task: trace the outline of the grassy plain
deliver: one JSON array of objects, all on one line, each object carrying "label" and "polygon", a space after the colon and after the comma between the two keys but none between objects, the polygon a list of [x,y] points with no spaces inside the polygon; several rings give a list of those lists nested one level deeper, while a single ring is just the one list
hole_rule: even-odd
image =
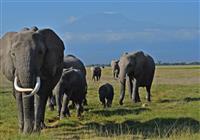
[{"label": "grassy plain", "polygon": [[[57,112],[55,111],[51,112],[47,107],[46,114],[46,123],[50,128],[43,130],[40,135],[34,134],[28,136],[18,133],[17,116],[16,104],[14,99],[12,96],[12,85],[0,74],[0,140],[15,139],[38,139],[42,140],[67,139],[73,140],[80,139],[86,139],[99,140],[103,139],[108,140],[112,139],[116,140],[121,139],[125,140],[140,139],[167,139],[195,140],[200,139],[200,70],[200,66],[157,66],[152,89],[152,102],[150,103],[146,102],[145,97],[145,89],[141,88],[140,91],[141,103],[133,103],[129,97],[127,92],[123,106],[118,105],[119,95],[119,85],[118,81],[112,78],[111,69],[106,67],[103,71],[101,82],[95,82],[91,81],[91,76],[90,69],[87,70],[88,88],[88,92],[87,96],[89,105],[85,107],[85,110],[81,119],[76,118],[76,110],[71,110],[72,117],[63,120],[59,120],[56,118]],[[100,103],[98,97],[98,89],[100,85],[107,82],[111,83],[114,87],[115,91],[115,95],[112,108],[104,109]],[[143,104],[147,104],[144,107]]]}]

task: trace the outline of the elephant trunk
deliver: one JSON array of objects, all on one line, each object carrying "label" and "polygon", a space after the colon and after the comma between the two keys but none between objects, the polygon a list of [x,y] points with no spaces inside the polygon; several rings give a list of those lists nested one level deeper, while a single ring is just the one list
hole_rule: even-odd
[{"label": "elephant trunk", "polygon": [[23,96],[23,104],[24,120],[24,128],[23,132],[26,133],[31,133],[33,131],[34,123],[34,96],[26,97],[24,94]]},{"label": "elephant trunk", "polygon": [[34,96],[31,96],[38,92],[40,87],[40,79],[38,76],[36,79],[36,75],[37,75],[34,68],[34,59],[30,57],[20,57],[22,58],[17,58],[21,60],[16,62],[22,62],[18,64],[16,64],[17,66],[14,83],[15,91],[16,89],[19,93],[23,93],[22,98],[24,122],[23,132],[26,133],[32,133],[34,125]]},{"label": "elephant trunk", "polygon": [[119,79],[120,83],[120,99],[119,104],[122,105],[123,105],[123,101],[125,94],[126,80],[126,76],[125,78],[126,74],[124,73],[122,74],[121,74]]}]

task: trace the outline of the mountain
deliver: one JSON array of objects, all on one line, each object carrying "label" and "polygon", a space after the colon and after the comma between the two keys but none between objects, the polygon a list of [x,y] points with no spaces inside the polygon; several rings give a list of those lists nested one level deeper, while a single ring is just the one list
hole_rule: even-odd
[{"label": "mountain", "polygon": [[[161,25],[156,23],[152,23],[135,19],[130,19],[123,15],[119,13],[112,13],[107,12],[103,13],[98,13],[85,16],[81,17],[74,17],[73,21],[61,26],[60,31],[64,39],[66,46],[66,53],[72,53],[79,56],[87,64],[105,63],[109,63],[113,59],[118,59],[122,53],[127,52],[138,50],[142,50],[153,55],[156,61],[160,60],[163,62],[189,61],[193,61],[200,60],[199,55],[199,51],[198,46],[199,35],[198,28],[184,27],[180,26],[178,27],[165,25]],[[183,53],[187,54],[184,56],[181,54]]]}]

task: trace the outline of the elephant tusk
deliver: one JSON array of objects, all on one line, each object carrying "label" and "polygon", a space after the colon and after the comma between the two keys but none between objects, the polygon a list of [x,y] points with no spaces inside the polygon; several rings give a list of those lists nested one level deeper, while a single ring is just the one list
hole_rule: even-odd
[{"label": "elephant tusk", "polygon": [[37,75],[36,81],[37,81],[35,86],[31,93],[30,94],[25,96],[25,97],[29,97],[34,95],[39,91],[41,84],[40,76],[39,78]]},{"label": "elephant tusk", "polygon": [[29,88],[22,88],[17,85],[17,77],[15,77],[14,82],[14,88],[19,92],[23,92],[21,93],[26,92],[32,92],[30,94],[25,96],[26,97],[32,96],[36,94],[39,90],[41,85],[41,82],[40,77],[37,77],[36,80],[36,84],[34,88],[35,89]]},{"label": "elephant tusk", "polygon": [[32,92],[34,90],[31,88],[22,88],[18,86],[17,81],[17,77],[15,77],[14,82],[14,88],[19,92]]}]

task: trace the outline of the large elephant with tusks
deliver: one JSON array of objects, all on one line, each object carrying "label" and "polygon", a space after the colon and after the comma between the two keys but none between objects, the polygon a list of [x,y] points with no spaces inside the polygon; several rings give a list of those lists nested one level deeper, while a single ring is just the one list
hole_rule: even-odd
[{"label": "large elephant with tusks", "polygon": [[18,113],[19,127],[21,132],[25,133],[40,132],[41,128],[44,127],[45,108],[49,94],[51,94],[53,89],[59,80],[61,76],[63,68],[64,46],[63,41],[59,37],[53,30],[49,29],[43,29],[39,30],[35,27],[30,29],[26,28],[18,32],[9,32],[4,35],[0,40],[0,56],[1,64],[0,66],[1,70],[8,80],[12,81],[13,89],[13,93],[16,99]]},{"label": "large elephant with tusks", "polygon": [[119,104],[122,105],[125,94],[125,87],[127,78],[128,78],[129,86],[128,86],[130,94],[130,96],[134,102],[140,102],[139,91],[139,87],[146,87],[147,93],[147,100],[150,101],[151,101],[150,96],[151,98],[151,87],[154,75],[155,68],[155,64],[153,58],[147,54],[145,54],[141,51],[137,51],[139,52],[129,53],[127,53],[121,56],[119,63],[120,71],[119,77],[120,85],[120,92],[121,92]]}]

